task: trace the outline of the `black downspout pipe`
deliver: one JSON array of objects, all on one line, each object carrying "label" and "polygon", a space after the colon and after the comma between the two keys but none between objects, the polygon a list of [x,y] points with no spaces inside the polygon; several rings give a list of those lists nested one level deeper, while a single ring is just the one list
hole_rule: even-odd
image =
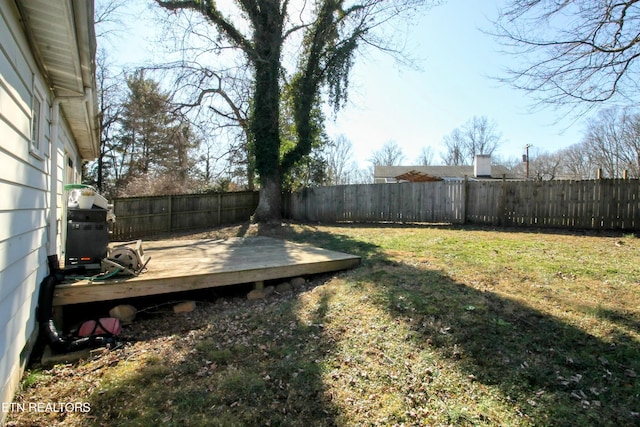
[{"label": "black downspout pipe", "polygon": [[59,353],[65,353],[115,344],[115,340],[113,336],[92,336],[80,338],[76,338],[71,336],[62,336],[57,329],[53,317],[53,308],[52,304],[55,288],[64,278],[66,274],[77,274],[83,271],[84,267],[63,270],[59,268],[59,264],[57,255],[52,255],[48,257],[49,275],[44,278],[40,285],[37,314],[37,320],[40,326],[40,333],[46,340],[54,352]]}]

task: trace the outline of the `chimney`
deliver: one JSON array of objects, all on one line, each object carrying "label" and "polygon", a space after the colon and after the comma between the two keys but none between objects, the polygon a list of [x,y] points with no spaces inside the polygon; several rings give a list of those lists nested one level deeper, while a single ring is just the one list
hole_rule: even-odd
[{"label": "chimney", "polygon": [[491,178],[491,155],[485,154],[475,155],[474,164],[474,176],[477,178]]}]

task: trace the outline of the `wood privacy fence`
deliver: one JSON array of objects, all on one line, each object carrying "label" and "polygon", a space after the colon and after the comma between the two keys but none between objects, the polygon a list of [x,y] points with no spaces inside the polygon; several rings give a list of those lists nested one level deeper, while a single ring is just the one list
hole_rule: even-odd
[{"label": "wood privacy fence", "polygon": [[[579,229],[640,231],[640,181],[636,179],[602,179],[578,181],[479,181],[349,185],[309,188],[284,196],[284,217],[294,220],[331,223],[343,221],[364,222],[416,222],[462,224],[467,223],[505,226],[522,226]],[[115,223],[112,228],[114,240],[124,240],[166,232],[195,229],[248,221],[258,204],[258,192],[227,193],[125,198],[114,200]]]},{"label": "wood privacy fence", "polygon": [[507,226],[526,226],[577,229],[593,229],[640,230],[640,186],[638,180],[603,179],[579,181],[479,181],[352,185],[310,188],[292,194],[286,202],[286,210],[290,219],[304,221],[335,222],[339,221],[372,222],[388,221],[393,222],[421,222],[461,224],[468,223]]},{"label": "wood privacy fence", "polygon": [[368,184],[308,188],[291,194],[286,207],[289,218],[302,221],[335,222],[343,221],[366,222],[401,222],[464,223],[464,183],[430,183]]},{"label": "wood privacy fence", "polygon": [[258,203],[258,192],[233,192],[229,193],[201,194],[123,198],[113,200],[116,221],[111,228],[113,240],[121,241],[159,233],[195,229],[247,221],[254,212]]}]

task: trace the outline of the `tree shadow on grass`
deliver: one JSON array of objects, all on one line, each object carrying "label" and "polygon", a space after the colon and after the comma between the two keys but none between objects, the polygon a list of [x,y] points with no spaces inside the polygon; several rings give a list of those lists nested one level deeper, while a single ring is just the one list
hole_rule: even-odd
[{"label": "tree shadow on grass", "polygon": [[[197,314],[200,320],[172,322],[171,314],[147,321],[137,321],[126,333],[139,340],[156,343],[158,347],[144,354],[136,353],[135,345],[125,352],[133,363],[122,362],[108,373],[89,400],[91,406],[90,425],[144,426],[152,425],[173,426],[336,426],[342,410],[333,405],[325,389],[318,361],[335,350],[332,341],[323,338],[321,329],[329,302],[329,295],[320,295],[312,317],[298,318],[299,300],[291,295],[270,295],[266,300],[253,302],[238,298],[225,298],[223,302],[198,307]],[[349,247],[358,246],[363,253],[375,253],[376,247],[348,239]],[[267,227],[266,234],[277,231]],[[333,236],[334,243],[341,237]],[[240,235],[247,229],[240,228]]]},{"label": "tree shadow on grass", "polygon": [[[277,236],[363,257],[363,265],[347,275],[354,286],[370,286],[373,301],[395,320],[409,326],[408,342],[418,352],[430,352],[465,375],[470,388],[478,384],[498,392],[497,400],[510,409],[520,425],[638,425],[640,387],[635,376],[640,370],[640,349],[632,338],[621,333],[610,341],[605,341],[519,302],[491,292],[483,292],[453,280],[444,272],[433,269],[421,269],[389,258],[378,246],[338,233],[327,233],[307,226],[302,230],[291,228],[277,231]],[[311,317],[299,318],[300,299],[271,296],[267,300],[251,304],[239,301],[207,306],[206,322],[185,328],[171,325],[170,319],[152,336],[159,348],[144,356],[133,372],[127,372],[127,363],[121,363],[91,396],[91,418],[94,425],[125,425],[244,426],[253,425],[324,426],[341,425],[346,408],[331,400],[321,362],[337,352],[336,343],[322,330],[332,303],[330,293],[321,293]],[[449,416],[445,423],[461,425],[495,425],[504,423],[478,405],[467,409],[465,416]],[[416,379],[423,383],[426,394],[443,402],[443,406],[452,405],[459,397],[432,386],[432,379],[425,377]],[[407,413],[419,413],[422,402],[407,394],[404,400],[408,411],[397,414],[397,423],[417,424]]]},{"label": "tree shadow on grass", "polygon": [[596,308],[596,316],[600,318],[605,319],[613,323],[624,326],[627,328],[632,330],[639,334],[640,334],[640,321],[634,318],[630,313],[620,310],[615,310],[607,308]]},{"label": "tree shadow on grass", "polygon": [[[363,266],[349,279],[373,284],[373,290],[381,296],[379,301],[390,315],[409,324],[413,333],[411,339],[417,347],[431,349],[466,373],[473,382],[500,390],[503,399],[509,402],[522,418],[523,424],[546,425],[640,425],[640,384],[636,376],[640,373],[640,345],[624,328],[638,331],[638,321],[613,310],[599,311],[600,316],[618,325],[605,341],[545,313],[493,292],[482,291],[453,280],[443,271],[417,268],[387,257],[375,247],[339,234],[320,232],[312,227],[290,237],[297,240],[320,245],[326,248],[363,256]],[[478,413],[469,417],[469,424],[490,424],[484,414]]]},{"label": "tree shadow on grass", "polygon": [[312,319],[301,321],[297,316],[297,299],[272,296],[268,301],[252,302],[234,300],[199,308],[210,322],[196,322],[189,326],[172,327],[170,317],[166,319],[167,324],[150,334],[143,322],[138,327],[147,329],[147,339],[158,343],[158,348],[143,357],[143,365],[137,364],[134,372],[129,372],[123,362],[121,371],[116,368],[102,383],[101,388],[90,397],[92,425],[146,426],[151,425],[174,426],[256,426],[264,425],[299,426],[335,426],[337,411],[326,398],[317,360],[333,350],[330,343],[322,339],[317,325],[322,323],[327,303],[326,299],[321,300]]}]

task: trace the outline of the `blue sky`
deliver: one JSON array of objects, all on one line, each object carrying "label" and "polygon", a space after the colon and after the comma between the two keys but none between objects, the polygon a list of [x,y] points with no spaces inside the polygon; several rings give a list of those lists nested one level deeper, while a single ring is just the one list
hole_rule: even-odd
[{"label": "blue sky", "polygon": [[359,62],[354,71],[354,89],[351,93],[352,105],[338,116],[333,132],[343,133],[353,142],[359,161],[367,161],[371,151],[380,148],[387,140],[394,140],[402,147],[408,164],[417,158],[423,146],[430,146],[437,162],[444,149],[442,138],[474,116],[485,116],[494,121],[505,141],[496,153],[505,158],[521,158],[525,145],[530,144],[536,150],[552,152],[580,141],[583,130],[583,123],[573,121],[550,109],[532,113],[533,100],[525,94],[502,84],[490,76],[499,76],[514,58],[499,52],[501,48],[493,38],[483,33],[479,28],[490,29],[489,19],[496,18],[498,1],[450,0],[445,4],[431,9],[410,32],[410,41],[416,45],[413,54],[421,58],[419,71],[394,66],[393,61],[378,54],[366,62]]},{"label": "blue sky", "polygon": [[[524,93],[506,86],[491,78],[499,75],[515,58],[500,53],[500,47],[495,39],[479,30],[491,28],[489,19],[495,18],[502,0],[449,0],[442,5],[432,8],[406,29],[408,53],[415,59],[416,68],[401,66],[387,55],[370,51],[357,60],[351,78],[350,103],[334,118],[330,116],[327,129],[331,137],[342,133],[352,142],[355,159],[362,168],[369,166],[368,160],[373,152],[391,140],[398,142],[405,155],[404,165],[414,164],[422,148],[429,146],[434,155],[434,162],[438,163],[444,149],[442,138],[475,116],[485,116],[494,122],[504,141],[496,153],[503,158],[520,158],[527,144],[532,145],[531,154],[540,151],[552,151],[580,142],[584,126],[582,121],[575,122],[550,109],[531,113],[533,100]],[[149,41],[154,37],[148,33],[152,21],[145,22],[145,2],[139,1],[128,3],[125,20],[135,17],[135,24],[129,23],[127,32],[112,41],[121,63],[131,65],[153,56]]]}]

